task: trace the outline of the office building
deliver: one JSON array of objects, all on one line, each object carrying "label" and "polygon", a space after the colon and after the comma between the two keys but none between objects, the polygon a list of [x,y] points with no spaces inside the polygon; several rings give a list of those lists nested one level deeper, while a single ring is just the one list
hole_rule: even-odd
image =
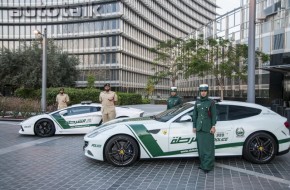
[{"label": "office building", "polygon": [[[149,49],[156,46],[160,41],[186,36],[196,29],[216,18],[216,9],[215,0],[119,0],[66,0],[62,1],[56,0],[1,0],[0,5],[0,48],[15,49],[19,47],[21,41],[31,43],[35,38],[34,30],[44,31],[46,27],[48,39],[53,39],[56,44],[69,54],[77,56],[81,64],[77,66],[81,73],[80,77],[76,83],[76,87],[85,87],[88,74],[92,74],[96,76],[95,86],[99,88],[106,83],[111,83],[112,88],[118,91],[125,91],[143,93],[147,83],[148,77],[154,74],[152,68],[154,55]],[[168,94],[170,83],[169,79],[163,79],[156,87],[156,92],[161,93]],[[160,65],[157,67],[161,68],[164,66]]]},{"label": "office building", "polygon": [[[279,99],[290,100],[290,76],[289,78],[290,69],[290,0],[256,0],[255,49],[259,50],[269,55],[270,55],[270,61],[263,63],[261,61],[257,61],[255,75],[255,96],[258,98],[262,98],[270,100]],[[242,43],[247,45],[249,30],[248,24],[249,18],[249,4],[250,0],[241,0],[241,7],[235,9],[225,14],[220,16],[215,20],[206,24],[190,34],[187,38],[195,38],[200,34],[204,34],[205,38],[217,37],[222,37],[230,40],[234,44]],[[198,94],[198,85],[201,83],[208,83],[210,86],[211,96],[220,96],[220,90],[215,78],[212,76],[207,76],[203,78],[192,76],[188,79],[182,79],[177,82],[182,96],[194,96]],[[245,100],[247,97],[247,81],[244,81],[232,78],[228,78],[225,82],[224,93],[224,97],[230,99],[235,98]]]}]

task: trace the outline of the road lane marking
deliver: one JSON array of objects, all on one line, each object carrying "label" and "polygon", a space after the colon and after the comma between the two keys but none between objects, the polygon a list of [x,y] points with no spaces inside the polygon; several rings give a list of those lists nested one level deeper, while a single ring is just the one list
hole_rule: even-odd
[{"label": "road lane marking", "polygon": [[56,140],[64,137],[50,137],[48,138],[38,139],[38,140],[27,142],[5,148],[0,149],[0,155],[15,151],[20,150],[24,148],[30,147],[35,145],[51,141]]},{"label": "road lane marking", "polygon": [[18,122],[12,121],[0,121],[0,124],[4,124],[13,125],[18,125],[21,123],[17,121]]},{"label": "road lane marking", "polygon": [[215,166],[228,169],[247,174],[252,175],[263,178],[273,181],[280,183],[281,183],[285,184],[290,185],[290,181],[288,180],[287,180],[273,176],[264,174],[262,173],[252,171],[244,169],[231,166],[223,164],[217,163],[216,162]]}]

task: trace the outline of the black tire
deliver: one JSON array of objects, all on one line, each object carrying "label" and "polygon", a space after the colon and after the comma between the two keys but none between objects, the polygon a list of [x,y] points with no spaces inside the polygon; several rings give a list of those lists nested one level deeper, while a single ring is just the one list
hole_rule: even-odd
[{"label": "black tire", "polygon": [[40,137],[49,137],[54,135],[55,133],[55,128],[54,124],[51,120],[47,119],[42,119],[38,121],[37,121],[34,127],[35,136],[36,135]]},{"label": "black tire", "polygon": [[257,132],[248,137],[244,145],[243,150],[243,157],[247,160],[253,163],[260,164],[264,164],[268,163],[272,160],[273,160],[276,155],[277,151],[277,144],[273,137],[270,135],[264,132]]},{"label": "black tire", "polygon": [[115,166],[129,166],[136,162],[138,158],[139,152],[139,148],[136,142],[132,137],[124,135],[119,135],[115,136],[109,140],[105,147],[105,158],[109,163],[114,165]]}]

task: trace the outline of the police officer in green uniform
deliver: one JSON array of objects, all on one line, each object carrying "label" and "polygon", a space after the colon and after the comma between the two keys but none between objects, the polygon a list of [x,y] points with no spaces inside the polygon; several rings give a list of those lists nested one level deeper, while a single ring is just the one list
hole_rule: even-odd
[{"label": "police officer in green uniform", "polygon": [[182,100],[181,99],[177,94],[177,87],[171,87],[170,91],[171,95],[167,101],[167,110],[173,108],[175,106],[180,105],[182,104]]},{"label": "police officer in green uniform", "polygon": [[193,118],[193,131],[196,135],[197,145],[200,162],[199,169],[202,169],[206,174],[214,168],[215,152],[214,138],[214,134],[216,131],[215,127],[216,121],[216,106],[214,100],[208,99],[208,92],[209,88],[207,84],[201,84],[199,87],[200,95],[200,99],[197,100],[194,107]]}]

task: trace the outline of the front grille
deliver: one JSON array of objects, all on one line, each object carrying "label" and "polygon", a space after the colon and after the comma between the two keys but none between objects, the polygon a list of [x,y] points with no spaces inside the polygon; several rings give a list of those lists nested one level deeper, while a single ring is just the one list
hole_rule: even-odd
[{"label": "front grille", "polygon": [[85,149],[88,145],[88,141],[84,141],[83,151],[84,149],[85,151]]}]

